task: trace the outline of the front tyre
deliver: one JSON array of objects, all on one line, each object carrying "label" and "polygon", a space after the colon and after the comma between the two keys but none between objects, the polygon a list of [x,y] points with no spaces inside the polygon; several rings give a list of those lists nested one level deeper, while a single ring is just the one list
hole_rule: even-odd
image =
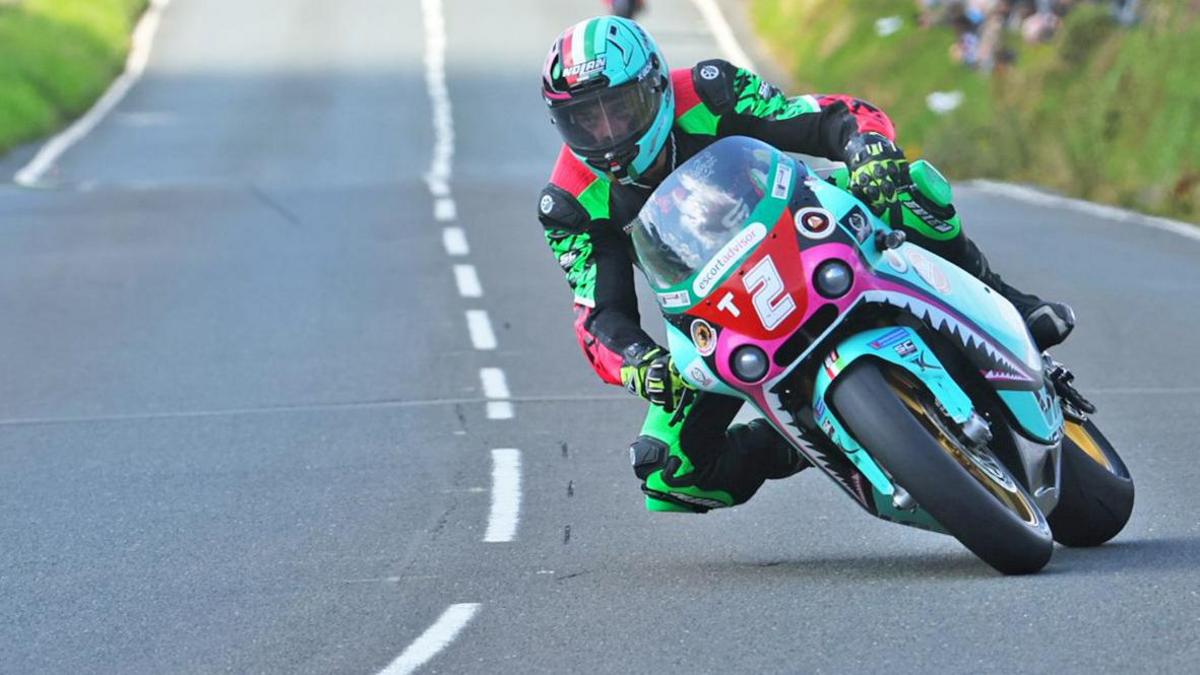
[{"label": "front tyre", "polygon": [[1069,419],[1065,421],[1059,502],[1048,518],[1055,541],[1067,546],[1078,547],[1096,546],[1105,543],[1121,531],[1130,518],[1134,500],[1134,485],[1128,470],[1116,451],[1091,420],[1077,422]]},{"label": "front tyre", "polygon": [[831,405],[847,430],[940,525],[985,562],[1004,574],[1024,574],[1038,571],[1049,561],[1053,548],[1050,526],[1030,496],[986,449],[971,451],[942,418],[929,392],[899,376],[894,381],[885,376],[876,362],[862,358],[840,375],[832,392]]}]

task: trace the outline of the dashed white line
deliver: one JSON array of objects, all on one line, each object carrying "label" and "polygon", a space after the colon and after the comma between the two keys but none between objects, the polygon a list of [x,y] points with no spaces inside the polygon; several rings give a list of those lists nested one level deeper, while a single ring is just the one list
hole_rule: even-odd
[{"label": "dashed white line", "polygon": [[493,449],[492,499],[488,525],[483,541],[490,543],[510,542],[514,539],[518,523],[521,496],[520,451],[516,449]]},{"label": "dashed white line", "polygon": [[742,48],[724,15],[715,0],[691,0],[710,28],[719,47],[729,61],[737,65],[757,72],[753,61]]},{"label": "dashed white line", "polygon": [[471,341],[475,348],[479,350],[494,350],[498,344],[486,311],[482,310],[467,310],[466,315]]},{"label": "dashed white line", "polygon": [[131,48],[127,57],[124,71],[86,113],[63,131],[53,137],[43,146],[29,163],[15,174],[14,182],[22,186],[31,187],[36,185],[64,152],[89,134],[106,115],[117,105],[141,77],[147,65],[156,32],[160,23],[163,11],[171,0],[151,0],[150,5],[139,21],[131,38]]},{"label": "dashed white line", "polygon": [[514,415],[513,407],[510,401],[510,393],[503,370],[494,367],[480,369],[480,376],[484,395],[488,400],[487,407],[487,418],[492,419],[511,419]]},{"label": "dashed white line", "polygon": [[465,256],[469,254],[469,246],[464,231],[458,227],[448,227],[443,229],[443,244],[448,254],[452,256]]},{"label": "dashed white line", "polygon": [[477,298],[482,296],[482,289],[474,266],[470,265],[460,264],[453,267],[456,282],[460,295],[464,297]]},{"label": "dashed white line", "polygon": [[[425,37],[425,47],[424,56],[426,85],[431,104],[434,141],[430,167],[426,175],[427,184],[434,197],[448,197],[454,150],[454,134],[451,104],[444,70],[446,42],[444,13],[441,0],[422,0]],[[435,216],[442,220],[447,208],[452,212],[453,202],[446,208],[440,200],[435,205]]]},{"label": "dashed white line", "polygon": [[442,222],[455,220],[457,216],[456,204],[454,200],[448,197],[437,198],[434,204],[434,213],[435,219]]},{"label": "dashed white line", "polygon": [[460,631],[470,622],[481,606],[477,603],[453,604],[446,609],[437,621],[403,651],[399,656],[380,672],[380,675],[409,675],[426,663],[452,642]]}]

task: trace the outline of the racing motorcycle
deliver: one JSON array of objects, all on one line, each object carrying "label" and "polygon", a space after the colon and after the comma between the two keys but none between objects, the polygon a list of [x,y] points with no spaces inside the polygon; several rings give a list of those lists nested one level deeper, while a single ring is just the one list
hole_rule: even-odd
[{"label": "racing motorcycle", "polygon": [[[653,193],[629,228],[638,263],[654,291],[667,325],[668,345],[683,378],[698,390],[737,397],[750,403],[815,466],[820,468],[866,511],[885,520],[952,535],[991,567],[1008,574],[1035,573],[1050,561],[1054,541],[1070,546],[1098,546],[1123,529],[1132,511],[1134,488],[1128,469],[1091,418],[1096,409],[1075,388],[1071,371],[1037,348],[1014,305],[974,277],[888,227],[846,189],[845,171],[823,179],[804,163],[752,138],[732,137],[719,140],[677,168]],[[921,160],[912,165],[913,180],[949,204],[950,187],[931,165]]]}]

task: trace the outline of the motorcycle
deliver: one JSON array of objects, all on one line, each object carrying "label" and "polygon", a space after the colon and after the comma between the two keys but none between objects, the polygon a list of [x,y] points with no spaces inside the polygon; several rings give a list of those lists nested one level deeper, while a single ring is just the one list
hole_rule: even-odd
[{"label": "motorcycle", "polygon": [[[845,170],[825,180],[800,161],[752,138],[732,137],[719,140],[680,166],[655,190],[628,229],[639,265],[654,291],[666,324],[669,348],[683,378],[698,390],[737,397],[750,403],[815,466],[821,469],[867,512],[885,520],[951,535],[988,564],[1004,574],[1036,573],[1050,560],[1054,541],[1070,546],[1098,546],[1123,529],[1132,511],[1134,489],[1127,466],[1090,417],[1095,408],[1074,388],[1071,371],[1037,348],[1014,305],[968,273],[889,228],[848,191]],[[930,164],[920,160],[911,166],[914,177],[940,189],[948,202],[951,188]]]}]

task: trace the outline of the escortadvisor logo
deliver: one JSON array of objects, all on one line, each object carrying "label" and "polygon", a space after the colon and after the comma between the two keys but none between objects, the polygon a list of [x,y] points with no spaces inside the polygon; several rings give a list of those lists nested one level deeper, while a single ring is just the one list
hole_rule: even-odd
[{"label": "escortadvisor logo", "polygon": [[697,276],[693,284],[693,290],[698,297],[705,297],[715,286],[729,269],[735,265],[739,260],[766,236],[766,227],[761,223],[753,223],[739,233],[714,255]]}]

